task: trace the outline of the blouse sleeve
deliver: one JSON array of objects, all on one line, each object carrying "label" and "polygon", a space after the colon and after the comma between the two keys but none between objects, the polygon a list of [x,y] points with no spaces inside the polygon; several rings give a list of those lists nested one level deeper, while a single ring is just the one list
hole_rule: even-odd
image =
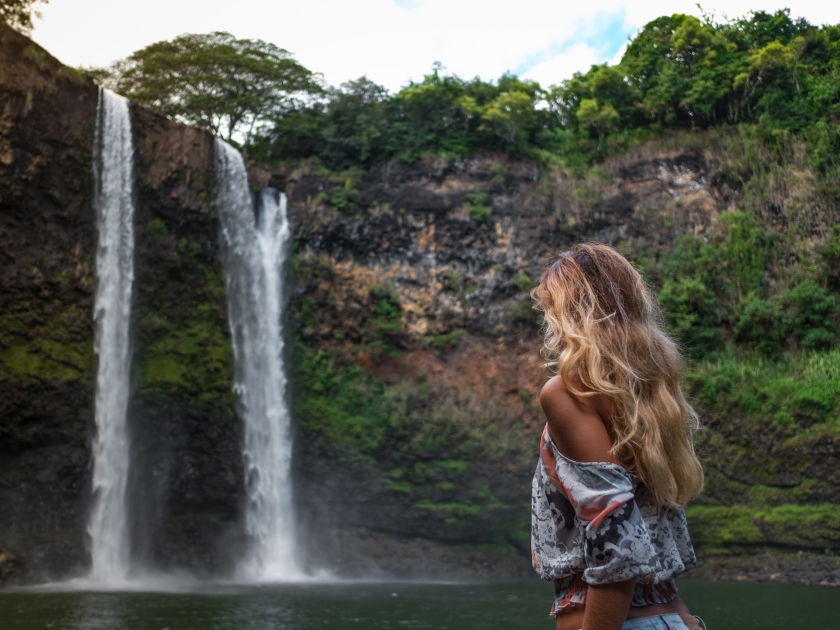
[{"label": "blouse sleeve", "polygon": [[647,527],[635,499],[633,480],[624,468],[616,464],[601,462],[583,463],[570,460],[561,455],[545,430],[541,446],[541,456],[552,482],[562,490],[574,507],[576,516],[583,527],[585,536],[584,551],[586,566],[582,579],[589,584],[602,584],[634,579],[646,579],[654,573],[655,553]]}]

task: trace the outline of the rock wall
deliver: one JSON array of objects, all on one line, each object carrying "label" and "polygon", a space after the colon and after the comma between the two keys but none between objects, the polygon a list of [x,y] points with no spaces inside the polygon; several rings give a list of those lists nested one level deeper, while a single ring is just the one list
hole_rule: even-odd
[{"label": "rock wall", "polygon": [[0,520],[0,544],[5,550],[0,566],[0,580],[42,579],[76,570],[85,564],[84,533],[90,487],[88,439],[92,416],[94,373],[92,305],[94,285],[95,224],[91,201],[94,186],[91,172],[94,125],[98,91],[94,84],[56,61],[27,39],[0,24],[0,304],[0,503],[4,506]]},{"label": "rock wall", "polygon": [[[718,215],[728,209],[735,193],[703,155],[671,152],[613,165],[588,194],[598,198],[594,203],[566,179],[547,177],[531,162],[493,154],[455,161],[433,160],[413,165],[392,163],[354,183],[306,169],[284,172],[295,224],[295,291],[293,310],[297,325],[296,418],[304,435],[298,444],[301,495],[313,520],[343,531],[344,539],[329,552],[341,556],[354,532],[386,531],[410,540],[416,537],[487,547],[525,558],[528,554],[530,484],[543,417],[537,398],[548,373],[541,367],[539,321],[528,296],[548,259],[577,242],[594,238],[618,246],[632,258],[668,250],[681,233],[703,234],[714,228]],[[351,378],[354,364],[371,378],[364,399],[368,416],[377,415],[375,397],[402,396],[402,404],[387,406],[384,427],[357,423],[351,410],[319,405],[324,396],[338,401],[347,395],[337,381]],[[355,205],[338,209],[336,196],[350,190]],[[383,322],[383,294],[395,306],[390,323]],[[418,441],[414,433],[429,434],[432,442]],[[336,463],[350,471],[335,475]],[[382,439],[369,438],[381,429]]]},{"label": "rock wall", "polygon": [[[576,242],[593,239],[612,244],[642,268],[674,250],[676,241],[689,234],[711,243],[719,241],[725,214],[744,210],[744,191],[715,154],[695,141],[692,150],[643,147],[636,154],[610,160],[581,177],[540,171],[535,164],[501,155],[476,156],[463,160],[429,160],[413,165],[391,163],[357,180],[304,167],[284,172],[295,223],[296,415],[304,436],[298,446],[302,493],[312,519],[342,532],[341,543],[328,548],[338,558],[349,548],[364,548],[371,531],[471,545],[526,556],[529,488],[543,417],[536,400],[547,375],[540,363],[538,319],[528,295],[547,261]],[[712,411],[694,392],[704,428],[698,446],[706,469],[707,489],[688,515],[692,531],[707,566],[702,574],[751,579],[764,575],[775,580],[829,584],[840,584],[837,498],[840,440],[831,417],[814,417],[808,406],[832,404],[809,394],[804,383],[798,424],[778,423],[771,413],[746,416]],[[389,416],[382,424],[360,422],[352,410],[360,404],[368,417]],[[763,230],[779,235],[785,226],[769,213]],[[813,232],[809,248],[820,249],[821,231]],[[350,381],[357,390],[349,393],[342,381]],[[347,471],[334,473],[338,462]]]}]

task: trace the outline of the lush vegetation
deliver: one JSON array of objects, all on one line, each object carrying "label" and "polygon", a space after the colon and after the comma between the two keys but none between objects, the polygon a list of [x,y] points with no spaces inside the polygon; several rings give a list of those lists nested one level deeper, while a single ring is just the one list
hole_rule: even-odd
[{"label": "lush vegetation", "polygon": [[695,543],[705,548],[706,552],[726,552],[739,547],[767,544],[824,549],[840,546],[840,508],[832,503],[813,506],[790,505],[753,507],[746,506],[726,507],[697,505],[689,507],[687,514],[695,534]]},{"label": "lush vegetation", "polygon": [[24,33],[30,33],[33,26],[32,21],[32,17],[39,17],[39,13],[33,6],[39,3],[47,4],[49,0],[0,0],[0,22],[8,25]]},{"label": "lush vegetation", "polygon": [[282,115],[289,109],[294,98],[321,90],[313,74],[295,61],[287,51],[260,40],[239,40],[224,31],[205,34],[186,34],[172,40],[154,43],[105,68],[87,70],[100,82],[140,104],[147,105],[186,122],[209,127],[214,133],[247,141],[256,126],[265,121]]},{"label": "lush vegetation", "polygon": [[369,167],[394,158],[413,161],[425,154],[460,156],[480,150],[506,151],[578,167],[669,129],[698,129],[752,122],[768,140],[788,132],[804,134],[812,158],[819,169],[836,171],[840,162],[840,26],[816,27],[784,10],[773,14],[758,11],[728,22],[677,14],[652,20],[633,38],[618,65],[601,64],[549,88],[506,73],[495,82],[447,75],[438,63],[421,82],[411,83],[393,95],[365,77],[323,90],[317,76],[297,63],[287,51],[258,40],[238,40],[228,33],[192,34],[150,45],[106,69],[90,69],[95,78],[137,101],[189,122],[205,125],[235,141],[256,143],[248,149],[253,158],[268,163],[314,157],[332,171]]},{"label": "lush vegetation", "polygon": [[479,472],[491,468],[495,471],[516,469],[516,464],[525,458],[530,446],[524,433],[511,431],[509,407],[500,399],[483,400],[468,389],[428,384],[424,372],[391,386],[368,375],[352,361],[323,349],[315,348],[298,340],[295,346],[295,416],[301,429],[320,451],[340,461],[376,471],[380,483],[403,498],[407,507],[427,513],[444,524],[450,538],[475,541],[522,553],[528,547],[527,511],[519,496],[511,497],[489,486],[489,476]]},{"label": "lush vegetation", "polygon": [[800,132],[806,135],[811,153],[821,168],[836,168],[840,154],[840,74],[840,26],[815,27],[783,10],[774,14],[758,11],[739,19],[720,23],[679,14],[655,19],[633,38],[618,66],[598,65],[555,86],[545,87],[507,74],[492,82],[446,75],[438,65],[422,82],[412,83],[393,95],[364,77],[327,91],[325,98],[296,107],[261,130],[258,154],[266,162],[315,157],[334,171],[397,158],[413,161],[424,153],[464,155],[480,149],[509,151],[579,165],[670,128],[695,129],[748,122],[758,123],[763,134],[770,138],[783,131]]},{"label": "lush vegetation", "polygon": [[[821,256],[790,268],[781,267],[788,249],[773,245],[774,236],[747,213],[731,212],[722,217],[723,229],[715,242],[692,236],[684,236],[677,240],[674,250],[660,257],[657,263],[643,268],[661,286],[660,297],[674,332],[684,344],[689,354],[696,358],[717,355],[724,341],[736,344],[747,353],[756,357],[774,358],[789,350],[823,350],[833,347],[837,338],[835,315],[838,309],[835,297],[826,287],[828,278],[822,273]],[[773,278],[775,271],[791,276],[786,278]]]}]

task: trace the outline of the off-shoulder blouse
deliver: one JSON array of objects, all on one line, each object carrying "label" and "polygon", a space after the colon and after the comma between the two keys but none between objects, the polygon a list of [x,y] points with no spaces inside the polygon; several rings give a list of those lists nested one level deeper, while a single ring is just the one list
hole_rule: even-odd
[{"label": "off-shoulder blouse", "polygon": [[540,456],[532,486],[532,524],[531,539],[533,566],[543,580],[554,580],[556,594],[552,615],[568,606],[585,603],[587,584],[603,584],[633,579],[637,581],[631,605],[637,607],[670,601],[676,596],[675,578],[696,566],[696,556],[689,537],[684,511],[656,505],[650,492],[620,465],[602,462],[584,463],[573,461],[563,456],[551,440],[546,428],[541,439]]}]

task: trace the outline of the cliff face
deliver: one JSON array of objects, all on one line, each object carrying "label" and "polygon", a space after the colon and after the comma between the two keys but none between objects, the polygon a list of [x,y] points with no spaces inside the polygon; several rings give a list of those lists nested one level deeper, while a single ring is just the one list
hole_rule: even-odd
[{"label": "cliff face", "polygon": [[[340,556],[358,529],[362,548],[370,530],[476,545],[528,555],[530,481],[544,419],[537,398],[547,375],[541,366],[538,320],[529,295],[547,260],[577,242],[594,238],[620,246],[632,258],[669,249],[679,234],[706,234],[730,205],[734,192],[703,155],[672,152],[614,165],[584,192],[565,179],[547,177],[532,163],[491,154],[462,161],[431,161],[414,165],[390,164],[356,183],[307,171],[286,173],[296,239],[292,264],[296,286],[292,310],[297,323],[295,412],[303,434],[298,446],[302,496],[316,520],[344,529],[342,544],[331,552]],[[349,190],[354,206],[335,208]],[[349,471],[336,475],[336,463]]]},{"label": "cliff face", "polygon": [[91,169],[97,87],[63,66],[25,38],[0,25],[0,260],[0,348],[0,411],[2,415],[0,447],[0,500],[4,507],[0,527],[0,544],[6,551],[0,564],[0,578],[15,580],[23,575],[60,575],[84,563],[84,532],[89,481],[87,436],[92,412],[94,377],[92,300],[95,283],[93,264],[96,238],[91,199],[94,190]]},{"label": "cliff face", "polygon": [[[303,169],[286,173],[296,228],[294,271],[297,284],[293,311],[298,325],[296,348],[296,416],[305,437],[300,444],[304,497],[334,497],[311,508],[343,529],[345,547],[358,527],[361,548],[371,529],[527,553],[527,499],[539,432],[544,421],[536,399],[547,374],[540,366],[538,319],[528,296],[547,260],[577,242],[593,238],[616,246],[641,268],[660,273],[654,261],[666,259],[683,243],[718,243],[750,201],[724,150],[716,154],[707,135],[676,149],[651,145],[578,176],[540,171],[534,164],[491,154],[463,160],[387,165],[360,180]],[[753,390],[736,391],[744,377],[713,365],[691,364],[688,386],[705,427],[697,444],[706,468],[708,486],[688,517],[702,557],[713,563],[705,575],[838,583],[838,515],[830,504],[837,503],[839,438],[834,424],[835,392],[819,389],[832,372],[837,353],[809,358],[797,374],[798,387],[777,376],[772,363],[739,364],[777,381],[790,392],[792,421],[780,420],[779,402],[763,403]],[[760,192],[769,209],[759,214],[759,228],[779,242],[792,236],[789,222],[804,212],[800,189],[777,183]],[[799,223],[811,255],[823,249],[833,209],[825,208]],[[797,560],[784,555],[792,549],[829,553],[796,573]],[[722,413],[709,387],[738,402]],[[782,273],[768,264],[757,273],[771,278]],[[336,460],[353,472],[335,475]],[[736,559],[744,552],[752,558],[749,568]]]},{"label": "cliff face", "polygon": [[[329,174],[307,164],[272,171],[250,166],[253,188],[271,185],[286,191],[294,233],[288,343],[296,437],[294,462],[296,493],[308,557],[347,574],[383,571],[399,575],[507,575],[527,573],[530,482],[542,423],[537,395],[547,375],[541,366],[538,321],[529,297],[546,260],[580,240],[596,239],[613,244],[643,268],[670,251],[685,234],[711,240],[746,194],[718,153],[696,140],[674,148],[650,146],[574,177],[502,155],[388,164],[371,173]],[[62,578],[84,570],[95,371],[92,311],[96,235],[91,165],[97,88],[20,35],[0,26],[0,503],[0,584]],[[241,431],[231,391],[233,367],[218,246],[213,140],[207,131],[178,124],[141,108],[132,108],[137,170],[133,387],[129,415],[133,445],[129,489],[133,555],[147,567],[219,574],[229,570],[243,543]],[[707,428],[700,441],[709,480],[699,511],[691,512],[696,540],[731,555],[734,542],[794,549],[840,549],[833,514],[808,507],[840,499],[837,431],[807,410],[820,402],[804,395],[799,425],[779,424],[770,413],[748,418],[701,408]],[[758,512],[756,506],[804,508],[798,513]],[[785,230],[771,212],[765,219],[769,230]],[[818,571],[819,576],[835,570],[831,556]]]},{"label": "cliff face", "polygon": [[233,408],[232,382],[233,364],[227,321],[224,280],[218,253],[218,221],[215,206],[215,162],[213,138],[208,131],[178,124],[142,108],[132,109],[137,154],[138,196],[136,215],[134,332],[136,340],[132,376],[135,389],[130,405],[128,420],[132,433],[131,467],[128,491],[135,554],[142,563],[161,569],[185,568],[199,573],[227,568],[236,551],[243,482],[240,430]]},{"label": "cliff face", "polygon": [[[90,491],[90,435],[94,429],[93,404],[96,359],[93,350],[93,305],[96,228],[93,208],[92,150],[98,89],[92,82],[61,64],[23,36],[0,25],[0,284],[0,501],[5,505],[0,521],[0,581],[12,583],[61,578],[82,571],[88,562],[85,533]],[[231,390],[232,366],[222,274],[217,252],[213,139],[207,131],[174,123],[147,110],[132,108],[137,174],[133,390],[129,415],[133,449],[129,488],[133,554],[144,562],[161,568],[176,566],[202,572],[226,567],[236,543],[242,488],[240,426],[235,420]]]}]

